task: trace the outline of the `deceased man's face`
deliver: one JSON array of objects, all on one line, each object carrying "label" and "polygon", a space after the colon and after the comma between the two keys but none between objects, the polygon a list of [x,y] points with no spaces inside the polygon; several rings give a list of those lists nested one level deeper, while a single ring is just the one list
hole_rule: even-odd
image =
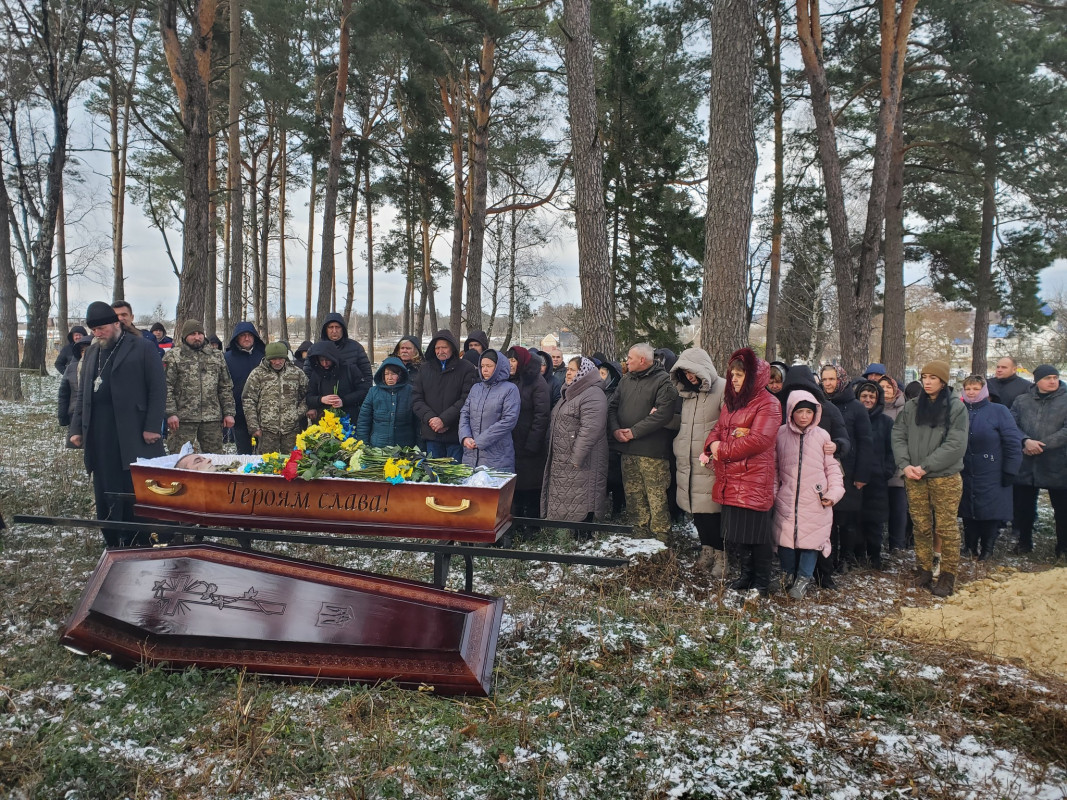
[{"label": "deceased man's face", "polygon": [[175,467],[181,469],[199,471],[214,471],[214,464],[210,459],[201,454],[193,453],[182,457],[176,462]]}]

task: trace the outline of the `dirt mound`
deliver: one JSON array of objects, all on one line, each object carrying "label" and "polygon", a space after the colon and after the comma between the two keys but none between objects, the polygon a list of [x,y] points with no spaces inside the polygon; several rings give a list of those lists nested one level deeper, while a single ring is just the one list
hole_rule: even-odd
[{"label": "dirt mound", "polygon": [[892,625],[897,633],[918,638],[952,640],[979,652],[1020,659],[1026,666],[1067,677],[1067,569],[1052,569],[1038,573],[1001,572],[958,588],[957,594],[939,606],[902,609],[901,619]]}]

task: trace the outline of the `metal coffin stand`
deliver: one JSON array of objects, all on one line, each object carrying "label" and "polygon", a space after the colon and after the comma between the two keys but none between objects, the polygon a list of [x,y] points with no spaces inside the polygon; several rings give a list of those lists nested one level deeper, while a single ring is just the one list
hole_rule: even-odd
[{"label": "metal coffin stand", "polygon": [[123,665],[146,664],[174,669],[235,667],[266,675],[370,683],[392,681],[407,688],[432,687],[435,693],[489,695],[503,599],[474,594],[446,591],[412,581],[211,545],[185,545],[162,548],[106,550],[65,628],[60,643],[80,653],[103,651]]}]

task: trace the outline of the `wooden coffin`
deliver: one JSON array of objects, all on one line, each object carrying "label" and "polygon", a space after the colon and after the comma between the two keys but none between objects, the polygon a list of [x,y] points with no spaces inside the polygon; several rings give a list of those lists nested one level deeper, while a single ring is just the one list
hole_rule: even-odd
[{"label": "wooden coffin", "polygon": [[122,665],[217,668],[235,667],[271,676],[370,683],[391,680],[405,687],[432,686],[435,693],[489,695],[503,600],[477,594],[447,591],[412,581],[213,545],[187,545],[164,548],[105,551],[63,632],[60,643],[79,653],[103,652]]},{"label": "wooden coffin", "polygon": [[384,536],[487,543],[496,541],[511,525],[515,478],[498,488],[429,483],[399,483],[337,478],[286,481],[282,476],[238,473],[212,473],[135,464],[130,465],[136,498],[135,511],[140,517],[221,526],[349,533],[372,533]]}]

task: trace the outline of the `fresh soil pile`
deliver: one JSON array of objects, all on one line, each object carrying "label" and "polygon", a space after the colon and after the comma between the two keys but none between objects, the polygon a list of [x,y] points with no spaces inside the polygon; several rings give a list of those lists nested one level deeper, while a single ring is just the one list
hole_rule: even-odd
[{"label": "fresh soil pile", "polygon": [[1056,568],[1037,573],[1002,572],[957,588],[957,594],[938,606],[902,609],[901,618],[893,627],[899,634],[928,640],[952,640],[979,652],[1021,660],[1027,667],[1067,677],[1067,569]]}]

